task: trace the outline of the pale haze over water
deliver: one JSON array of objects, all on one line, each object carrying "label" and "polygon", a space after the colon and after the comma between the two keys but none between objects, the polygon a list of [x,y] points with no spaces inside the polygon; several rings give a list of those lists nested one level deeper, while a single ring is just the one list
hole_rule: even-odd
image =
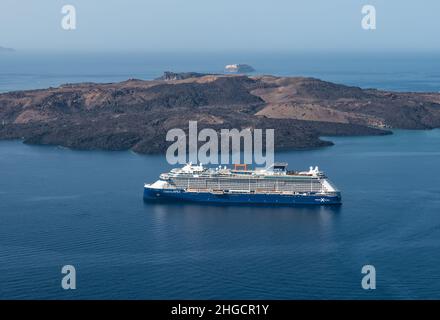
[{"label": "pale haze over water", "polygon": [[0,54],[0,92],[58,86],[65,83],[88,82],[114,82],[126,80],[130,78],[151,79],[158,77],[165,71],[185,72],[190,71],[206,73],[223,73],[225,64],[236,63],[248,63],[256,69],[255,74],[269,74],[287,76],[309,76],[333,82],[370,88],[404,91],[440,91],[440,54],[430,53],[377,52],[373,53],[345,53],[341,52],[327,53],[312,52],[308,53],[244,53],[141,53],[84,53],[80,54],[30,53],[17,52]]},{"label": "pale haze over water", "polygon": [[[15,48],[20,51],[31,50],[67,52],[113,51],[146,52],[178,51],[197,52],[236,51],[287,51],[300,52],[309,50],[356,51],[440,51],[440,42],[436,41],[440,27],[440,2],[436,0],[425,0],[420,3],[396,0],[349,0],[307,0],[277,0],[273,1],[257,0],[224,0],[220,1],[190,0],[185,1],[177,0],[120,0],[100,1],[78,0],[68,2],[61,0],[45,1],[1,0],[0,5],[0,30],[4,30],[0,39],[0,46]],[[61,7],[66,4],[75,5],[77,18],[77,30],[67,32],[61,28]],[[377,28],[373,32],[361,29],[362,7],[366,4],[375,6],[377,13]]]}]

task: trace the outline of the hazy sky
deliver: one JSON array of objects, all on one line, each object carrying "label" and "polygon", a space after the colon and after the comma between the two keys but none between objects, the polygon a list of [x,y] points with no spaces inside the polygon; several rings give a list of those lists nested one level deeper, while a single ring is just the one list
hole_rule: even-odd
[{"label": "hazy sky", "polygon": [[[95,51],[108,50],[133,51],[137,50],[148,51],[239,51],[253,50],[264,51],[346,50],[440,50],[440,0],[264,0],[63,0],[0,0],[0,46],[11,47],[21,50],[30,49],[66,51]],[[77,30],[66,31],[61,28],[61,7],[66,4],[74,5],[77,12]],[[377,12],[377,29],[369,32],[361,28],[362,6],[368,4],[375,5]]]}]

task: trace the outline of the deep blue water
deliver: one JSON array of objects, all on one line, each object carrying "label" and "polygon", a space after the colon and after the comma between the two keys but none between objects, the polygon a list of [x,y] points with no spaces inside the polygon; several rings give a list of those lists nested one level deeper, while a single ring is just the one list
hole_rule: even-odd
[{"label": "deep blue water", "polygon": [[[159,173],[170,169],[163,156],[145,156],[127,152],[97,152],[75,151],[57,147],[28,146],[18,141],[0,142],[0,298],[147,298],[205,298],[253,298],[257,299],[272,298],[358,298],[375,299],[440,298],[440,130],[427,131],[396,131],[394,135],[381,137],[330,138],[336,146],[310,151],[278,153],[277,160],[289,162],[291,169],[305,169],[318,164],[342,190],[344,202],[341,208],[236,207],[148,204],[142,201],[143,182],[155,181]],[[440,91],[440,56],[433,54],[256,54],[252,55],[238,54],[145,54],[33,55],[17,53],[0,55],[0,92],[54,86],[69,82],[111,82],[134,78],[149,79],[159,76],[164,70],[210,72],[221,72],[225,64],[239,62],[250,63],[261,73],[312,76],[345,84],[406,91]],[[361,267],[367,264],[375,265],[377,272],[377,290],[367,292],[361,288]],[[72,291],[61,290],[61,267],[67,263],[77,268],[77,289]]]},{"label": "deep blue water", "polygon": [[[142,189],[144,181],[154,181],[159,173],[169,169],[163,156],[143,156],[128,152],[84,152],[55,147],[28,146],[16,141],[0,143],[0,298],[236,298],[319,298],[389,298],[396,299],[419,298],[440,298],[440,169],[440,131],[397,131],[394,135],[382,137],[334,138],[335,146],[312,151],[279,153],[277,159],[289,162],[291,168],[305,169],[309,165],[320,165],[343,192],[344,202],[341,208],[237,207],[190,205],[147,204],[142,201]],[[74,292],[61,290],[61,266],[73,264],[77,270],[77,288]],[[375,265],[377,272],[377,290],[367,292],[361,288],[361,267],[367,264]]]}]

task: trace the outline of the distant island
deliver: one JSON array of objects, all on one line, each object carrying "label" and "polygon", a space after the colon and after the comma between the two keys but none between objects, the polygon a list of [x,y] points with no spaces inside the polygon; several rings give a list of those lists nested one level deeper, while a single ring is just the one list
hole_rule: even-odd
[{"label": "distant island", "polygon": [[15,49],[12,48],[8,48],[0,46],[0,53],[3,52],[15,52]]},{"label": "distant island", "polygon": [[162,75],[162,76],[154,80],[163,80],[167,81],[174,80],[183,80],[189,78],[198,78],[206,76],[206,74],[194,72],[186,72],[178,73],[167,71]]},{"label": "distant island", "polygon": [[26,143],[34,144],[57,145],[78,149],[123,150],[131,149],[140,153],[157,153],[165,151],[169,144],[165,139],[166,132],[173,128],[187,129],[189,120],[198,120],[199,130],[206,127],[218,130],[225,128],[275,128],[275,144],[277,149],[299,149],[329,146],[333,142],[321,140],[319,136],[380,135],[389,134],[391,128],[415,129],[428,129],[440,127],[440,93],[403,93],[361,88],[336,84],[312,78],[290,77],[200,74],[196,73],[167,73],[157,80],[147,81],[133,79],[118,83],[104,84],[85,83],[64,85],[57,88],[12,92],[0,94],[0,139],[21,139]]}]

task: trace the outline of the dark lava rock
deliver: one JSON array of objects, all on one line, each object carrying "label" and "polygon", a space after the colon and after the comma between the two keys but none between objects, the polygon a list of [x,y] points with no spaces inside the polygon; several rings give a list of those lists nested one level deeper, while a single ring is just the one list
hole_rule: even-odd
[{"label": "dark lava rock", "polygon": [[169,144],[165,139],[167,131],[173,128],[180,128],[187,132],[189,121],[197,121],[199,129],[212,128],[218,131],[222,129],[245,128],[275,129],[275,145],[277,149],[302,149],[332,145],[330,141],[322,141],[319,136],[354,135],[376,135],[389,134],[388,128],[427,129],[440,127],[440,93],[412,93],[390,92],[339,85],[311,78],[262,76],[250,77],[242,75],[207,75],[196,73],[175,73],[167,72],[160,80],[146,81],[133,79],[119,83],[100,84],[84,83],[40,90],[21,91],[0,94],[0,139],[22,139],[25,143],[57,145],[78,149],[126,150],[130,149],[142,153],[156,153],[165,151]]}]

